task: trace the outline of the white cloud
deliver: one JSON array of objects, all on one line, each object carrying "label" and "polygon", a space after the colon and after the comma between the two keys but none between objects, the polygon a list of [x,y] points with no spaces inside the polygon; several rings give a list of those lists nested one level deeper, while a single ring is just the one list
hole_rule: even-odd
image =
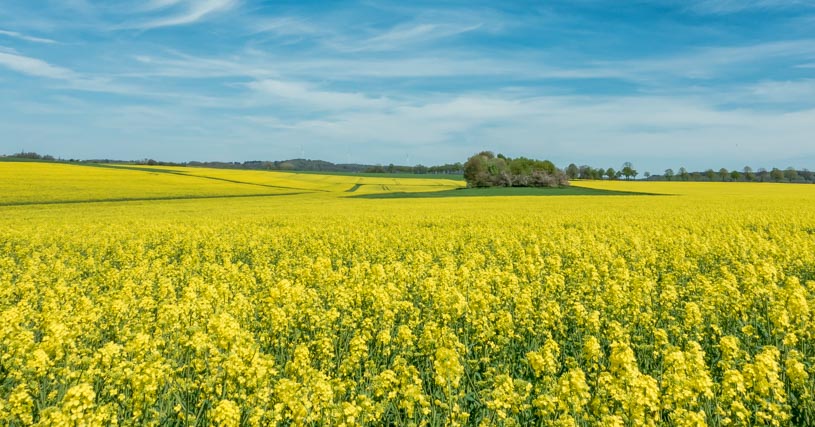
[{"label": "white cloud", "polygon": [[491,9],[483,8],[462,9],[422,7],[418,8],[414,5],[402,6],[389,5],[385,7],[402,16],[408,18],[387,27],[370,26],[360,22],[353,22],[341,24],[330,22],[322,32],[320,42],[328,49],[337,52],[382,52],[413,49],[422,46],[437,48],[438,44],[466,33],[478,32],[495,34],[503,31],[507,28],[522,25],[523,19],[516,16],[510,17]]},{"label": "white cloud", "polygon": [[20,55],[13,53],[0,52],[0,65],[14,71],[32,76],[66,80],[76,78],[76,73],[69,69],[52,65],[44,61],[38,59]]},{"label": "white cloud", "polygon": [[185,0],[149,0],[144,4],[140,6],[140,10],[148,11],[152,10],[161,9],[176,5],[183,2]]},{"label": "white cloud", "polygon": [[815,103],[815,80],[811,79],[805,79],[794,81],[763,81],[750,87],[750,91],[756,98],[775,103],[789,103],[798,102]]},{"label": "white cloud", "polygon": [[255,20],[250,26],[251,30],[255,33],[270,33],[282,36],[296,36],[311,35],[326,34],[329,29],[322,28],[303,19],[295,17],[288,16],[284,17],[267,18]]},{"label": "white cloud", "polygon": [[276,75],[272,64],[265,62],[258,62],[242,57],[231,57],[213,58],[197,57],[175,52],[172,57],[162,56],[137,55],[133,58],[147,68],[135,69],[128,73],[119,74],[123,77],[166,77],[194,79],[199,78],[230,77],[243,77],[266,78]]},{"label": "white cloud", "polygon": [[[675,86],[676,79],[708,80],[755,69],[750,64],[760,65],[784,61],[809,61],[815,57],[815,39],[801,39],[748,45],[704,47],[668,55],[629,60],[614,60],[606,61],[590,60],[553,61],[546,52],[496,53],[486,56],[468,52],[440,49],[419,50],[394,57],[375,55],[352,56],[322,51],[292,52],[285,55],[247,48],[223,57],[207,58],[175,53],[171,56],[140,56],[136,59],[146,66],[135,71],[132,75],[198,78],[225,77],[247,77],[257,80],[268,79],[310,81],[364,81],[370,79],[383,79],[437,77],[502,78],[504,85],[512,85],[514,81],[527,80],[546,81],[564,79],[612,79],[637,83],[646,88],[668,88],[684,91],[683,87]],[[431,30],[416,30],[415,36],[401,35],[395,39],[416,37]]]},{"label": "white cloud", "polygon": [[342,92],[321,90],[311,85],[299,82],[275,80],[266,79],[245,84],[261,96],[271,96],[276,101],[283,101],[295,106],[303,106],[334,110],[338,109],[371,108],[380,108],[388,105],[388,100],[381,98],[372,98],[359,93]]},{"label": "white cloud", "polygon": [[119,83],[110,78],[102,76],[91,76],[82,74],[70,69],[54,65],[40,59],[22,55],[13,50],[0,49],[0,66],[25,75],[52,79],[60,82],[51,86],[56,88],[89,92],[96,92],[135,96],[152,97],[156,98],[172,96],[172,94],[165,92],[158,93],[146,91],[140,87]]},{"label": "white cloud", "polygon": [[286,78],[304,81],[345,81],[410,77],[484,77],[503,76],[512,79],[530,79],[633,78],[637,76],[618,63],[592,64],[570,67],[561,67],[545,64],[540,55],[526,54],[522,55],[498,54],[488,58],[459,52],[436,50],[432,52],[400,55],[394,58],[358,57],[350,58],[340,55],[303,55],[296,52],[286,55],[278,55],[255,49],[246,50],[218,58],[198,57],[175,52],[170,56],[157,56],[139,55],[134,58],[146,67],[133,72],[132,76],[148,77],[153,76],[199,78],[226,77],[248,77],[260,80],[272,77],[278,79]]},{"label": "white cloud", "polygon": [[[287,121],[277,117],[253,116],[246,126],[267,126],[259,134],[293,143],[320,141],[317,149],[328,158],[338,158],[339,148],[351,144],[366,154],[359,161],[388,162],[388,157],[374,157],[365,150],[378,150],[386,141],[391,153],[403,151],[413,153],[414,161],[429,163],[454,160],[479,149],[491,149],[515,156],[547,157],[562,163],[574,161],[607,166],[630,160],[654,171],[683,165],[692,169],[723,166],[733,168],[761,159],[771,165],[792,153],[815,155],[809,135],[815,134],[815,108],[796,112],[741,110],[721,110],[715,106],[715,99],[667,96],[580,97],[568,96],[515,98],[504,95],[484,93],[460,96],[447,100],[439,98],[423,104],[401,103],[386,110],[336,111],[316,119]],[[437,152],[452,156],[439,159]]]},{"label": "white cloud", "polygon": [[55,41],[50,39],[31,36],[12,31],[0,30],[0,35],[11,37],[26,41],[38,43],[53,44],[58,43]]},{"label": "white cloud", "polygon": [[815,39],[801,39],[736,46],[717,46],[701,48],[660,58],[648,58],[625,61],[596,62],[597,70],[619,70],[617,75],[624,79],[642,82],[662,82],[667,77],[677,77],[697,79],[707,79],[714,78],[746,64],[759,64],[763,62],[777,61],[783,58],[808,58],[815,57]]},{"label": "white cloud", "polygon": [[695,0],[684,4],[691,10],[697,13],[708,14],[728,14],[756,10],[783,9],[791,9],[799,7],[815,7],[815,3],[810,0]]},{"label": "white cloud", "polygon": [[382,51],[395,50],[436,41],[479,29],[482,25],[477,23],[469,25],[442,23],[425,22],[399,25],[381,33],[366,39],[356,40],[344,40],[332,42],[333,47],[341,51]]},{"label": "white cloud", "polygon": [[303,59],[299,57],[288,58],[275,62],[274,67],[281,72],[319,78],[329,76],[333,79],[418,77],[443,77],[500,76],[511,79],[615,79],[646,84],[662,85],[666,82],[677,78],[708,79],[719,77],[752,64],[779,62],[783,59],[809,60],[815,57],[815,38],[730,46],[713,46],[632,60],[574,60],[569,63],[554,60],[545,52],[496,53],[489,56],[439,49],[405,55],[395,58],[347,58],[336,56]]},{"label": "white cloud", "polygon": [[217,13],[228,11],[238,4],[238,0],[158,0],[150,2],[142,8],[142,11],[150,11],[157,10],[172,9],[173,13],[166,16],[126,23],[116,28],[122,29],[142,29],[144,30],[156,28],[191,24],[197,22]]}]

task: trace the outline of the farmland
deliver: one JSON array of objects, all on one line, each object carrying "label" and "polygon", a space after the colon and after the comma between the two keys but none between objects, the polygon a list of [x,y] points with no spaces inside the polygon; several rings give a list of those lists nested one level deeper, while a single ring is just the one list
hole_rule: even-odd
[{"label": "farmland", "polygon": [[11,425],[429,425],[692,426],[803,425],[815,423],[815,186],[781,184],[576,181],[574,187],[648,194],[462,197],[367,199],[359,194],[417,193],[461,188],[461,180],[396,178],[182,168],[99,166],[0,162],[0,424]]}]

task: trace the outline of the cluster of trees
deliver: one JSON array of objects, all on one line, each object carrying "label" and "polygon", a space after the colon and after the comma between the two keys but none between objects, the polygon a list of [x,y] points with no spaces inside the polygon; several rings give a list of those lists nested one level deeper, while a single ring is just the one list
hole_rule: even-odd
[{"label": "cluster of trees", "polygon": [[[565,173],[569,179],[593,179],[597,180],[604,179],[609,179],[611,180],[624,178],[628,180],[636,178],[639,173],[630,162],[625,162],[620,170],[615,170],[614,168],[610,167],[606,169],[600,168],[596,168],[586,165],[578,166],[573,163],[567,166]],[[647,175],[651,175],[646,172]]]},{"label": "cluster of trees", "polygon": [[513,187],[556,187],[569,185],[567,176],[550,161],[546,160],[538,160],[521,157],[513,159],[500,154],[496,155],[489,151],[484,151],[470,157],[463,166],[463,175],[469,187],[490,187],[494,186]]},{"label": "cluster of trees", "polygon": [[779,182],[802,183],[815,182],[815,173],[809,171],[805,169],[801,170],[797,170],[791,167],[784,170],[774,168],[768,171],[762,167],[755,171],[750,166],[745,166],[741,171],[737,170],[730,171],[723,167],[717,171],[711,169],[701,172],[697,171],[691,172],[687,171],[684,167],[679,168],[676,172],[672,169],[666,169],[663,175],[655,175],[650,177],[651,180],[684,181],[709,181],[732,182]]},{"label": "cluster of trees", "polygon": [[[152,159],[143,159],[132,162],[139,165],[160,166],[186,166],[186,163],[179,163],[171,162],[159,161]],[[117,161],[105,160],[91,160],[88,162],[109,163],[122,163]]]}]

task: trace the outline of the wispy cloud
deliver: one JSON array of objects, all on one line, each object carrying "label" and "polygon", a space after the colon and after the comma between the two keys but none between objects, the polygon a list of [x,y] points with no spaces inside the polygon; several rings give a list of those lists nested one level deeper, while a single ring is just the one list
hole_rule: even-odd
[{"label": "wispy cloud", "polygon": [[264,18],[254,18],[249,26],[250,31],[254,33],[271,33],[280,36],[297,36],[327,34],[327,29],[314,24],[305,19],[291,16],[280,16],[282,17]]},{"label": "wispy cloud", "polygon": [[344,110],[360,108],[382,108],[389,104],[385,98],[374,98],[358,93],[343,92],[322,90],[311,85],[299,82],[272,80],[262,80],[249,83],[246,86],[264,96],[272,97],[277,101],[285,101],[291,105],[332,110]]},{"label": "wispy cloud", "polygon": [[58,42],[50,39],[31,36],[12,31],[0,30],[0,35],[6,36],[22,40],[36,43],[55,44]]},{"label": "wispy cloud", "polygon": [[117,27],[121,29],[140,29],[145,30],[157,28],[192,24],[218,13],[227,11],[236,6],[240,2],[237,0],[154,0],[141,7],[141,12],[151,12],[156,11],[167,12],[162,16],[144,19],[125,23]]},{"label": "wispy cloud", "polygon": [[[138,75],[196,78],[229,77],[245,77],[257,80],[272,78],[280,80],[323,81],[363,81],[408,78],[500,78],[504,85],[512,86],[514,81],[611,80],[643,85],[643,89],[654,87],[681,89],[675,82],[682,79],[705,81],[730,77],[735,73],[754,73],[771,64],[776,70],[782,60],[805,61],[815,58],[815,38],[729,46],[717,46],[693,48],[667,55],[645,56],[635,59],[551,61],[553,55],[546,52],[497,52],[488,56],[448,49],[435,49],[415,50],[395,57],[378,55],[351,56],[334,52],[276,54],[254,49],[247,49],[219,57],[202,57],[176,52],[165,55],[144,55],[136,57],[145,67],[136,71]],[[811,67],[805,63],[797,67]]]},{"label": "wispy cloud", "polygon": [[[722,110],[714,107],[715,100],[689,97],[655,96],[584,97],[570,96],[520,98],[486,94],[473,94],[414,105],[397,105],[387,110],[341,111],[321,118],[288,122],[275,117],[252,116],[250,120],[252,126],[264,125],[282,139],[296,143],[319,141],[318,151],[335,152],[334,146],[352,141],[356,146],[375,152],[384,141],[403,152],[411,152],[417,162],[431,161],[439,153],[460,158],[469,154],[473,146],[490,147],[510,155],[533,155],[543,152],[559,163],[574,161],[611,165],[625,161],[646,162],[659,168],[685,166],[701,168],[718,166],[699,161],[703,158],[729,158],[727,167],[740,167],[744,164],[755,164],[756,159],[772,162],[790,152],[815,154],[808,135],[815,131],[815,109],[792,112],[762,112],[750,110]],[[777,141],[778,129],[785,129],[785,140]],[[658,160],[666,152],[672,153],[670,157]],[[433,154],[425,154],[431,146]]]},{"label": "wispy cloud", "polygon": [[350,42],[346,40],[341,43],[334,43],[333,47],[343,51],[382,51],[397,50],[438,41],[447,38],[479,29],[481,24],[464,25],[449,23],[441,23],[426,22],[420,23],[402,24],[368,38]]},{"label": "wispy cloud", "polygon": [[64,67],[58,66],[34,57],[25,56],[12,49],[0,49],[0,66],[19,73],[34,77],[51,79],[58,82],[50,86],[55,88],[86,92],[97,92],[133,96],[158,98],[172,96],[172,93],[147,91],[142,87],[117,82],[108,77],[96,75],[86,75]]},{"label": "wispy cloud", "polygon": [[803,102],[815,104],[815,80],[811,79],[804,79],[802,80],[776,81],[764,81],[754,85],[750,89],[751,94],[767,102],[780,103],[798,103]]},{"label": "wispy cloud", "polygon": [[192,55],[176,51],[172,51],[162,55],[155,54],[145,55],[136,55],[134,58],[141,67],[135,67],[127,72],[118,74],[123,77],[164,77],[194,79],[222,78],[229,77],[236,78],[247,77],[257,80],[279,77],[279,69],[284,60],[277,61],[275,57],[270,57],[266,54],[260,55],[250,52],[237,52],[233,55],[216,57],[205,57]]},{"label": "wispy cloud", "polygon": [[246,77],[261,81],[270,77],[314,81],[374,81],[384,79],[442,77],[472,78],[477,77],[503,77],[511,80],[522,79],[558,79],[633,78],[637,76],[626,69],[624,63],[595,63],[560,66],[555,63],[547,63],[544,56],[535,53],[513,54],[495,54],[490,57],[453,50],[439,49],[408,53],[393,57],[389,56],[369,55],[362,57],[327,52],[319,54],[292,52],[288,54],[277,54],[255,49],[245,49],[218,57],[204,57],[175,52],[167,52],[163,55],[155,54],[136,56],[136,60],[145,66],[133,71],[132,76],[156,76],[196,78],[231,77]]},{"label": "wispy cloud", "polygon": [[684,4],[691,10],[698,13],[711,14],[728,14],[746,11],[781,9],[781,10],[798,8],[802,7],[815,8],[815,4],[810,0],[695,0]]},{"label": "wispy cloud", "polygon": [[320,34],[320,42],[326,47],[337,52],[358,52],[373,53],[380,52],[413,51],[418,48],[438,48],[440,44],[451,43],[476,33],[483,34],[496,34],[511,26],[519,26],[522,20],[517,17],[509,17],[492,9],[476,8],[470,9],[442,7],[436,8],[418,7],[414,5],[402,6],[389,5],[384,7],[406,18],[387,25],[367,25],[357,22],[328,22],[329,29]]},{"label": "wispy cloud", "polygon": [[69,69],[53,65],[42,60],[9,52],[0,52],[0,65],[8,69],[31,76],[68,80],[76,78],[77,74]]},{"label": "wispy cloud", "polygon": [[177,5],[185,0],[149,0],[140,6],[139,10],[145,11],[149,11],[166,8],[172,6]]},{"label": "wispy cloud", "polygon": [[731,75],[733,71],[742,72],[749,72],[751,68],[744,68],[744,64],[773,64],[778,67],[779,60],[786,59],[800,60],[806,58],[815,58],[815,39],[801,39],[727,46],[715,46],[703,47],[659,57],[645,57],[633,60],[599,61],[587,64],[589,70],[594,69],[595,71],[606,70],[612,75],[614,70],[618,70],[617,75],[623,78],[640,82],[655,82],[664,83],[666,77],[678,77],[694,79],[711,79]]}]

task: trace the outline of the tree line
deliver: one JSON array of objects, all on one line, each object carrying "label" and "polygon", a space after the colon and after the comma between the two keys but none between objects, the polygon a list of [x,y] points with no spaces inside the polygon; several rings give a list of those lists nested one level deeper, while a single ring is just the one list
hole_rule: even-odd
[{"label": "tree line", "polygon": [[[663,174],[652,174],[646,171],[642,176],[645,180],[656,181],[684,181],[751,182],[815,183],[815,173],[805,169],[800,170],[790,167],[786,169],[773,168],[769,170],[762,168],[754,170],[748,165],[740,170],[729,170],[725,168],[721,168],[717,171],[713,169],[709,169],[702,171],[689,171],[684,167],[680,167],[675,171],[671,168],[666,169]],[[630,162],[625,162],[618,171],[612,167],[606,168],[596,168],[586,165],[578,166],[571,163],[564,171],[569,179],[592,179],[596,180],[637,179],[639,173]]]},{"label": "tree line", "polygon": [[[468,162],[476,156],[484,157],[475,170],[486,164],[486,174],[471,175],[473,186],[547,186],[568,185],[568,179],[591,179],[598,180],[637,179],[640,175],[630,162],[625,162],[618,170],[612,167],[598,168],[587,165],[576,166],[573,162],[561,171],[549,160],[535,160],[522,157],[511,159],[501,154],[495,155],[488,150],[469,158]],[[0,158],[39,161],[136,164],[147,165],[208,167],[217,168],[261,170],[363,173],[437,174],[454,175],[467,175],[466,165],[459,162],[430,166],[418,164],[413,166],[395,165],[337,164],[321,160],[297,159],[278,161],[212,162],[170,162],[151,159],[132,160],[94,159],[85,160],[56,158],[51,155],[22,151],[9,155],[0,155]],[[677,169],[668,168],[661,174],[652,174],[646,171],[642,176],[645,180],[666,181],[770,182],[805,183],[815,183],[815,173],[806,169],[799,170],[789,167],[783,170],[778,168],[767,169],[761,168],[754,170],[748,166],[738,170],[729,170],[723,167],[718,170],[688,171],[684,166]]]},{"label": "tree line", "polygon": [[[596,168],[586,165],[578,166],[573,163],[568,165],[564,172],[569,179],[592,179],[596,180],[605,179],[611,179],[611,180],[624,178],[628,180],[632,179],[636,179],[639,173],[630,162],[625,162],[619,170],[615,170],[613,167],[605,168]],[[646,172],[646,174],[651,175]]]},{"label": "tree line", "polygon": [[676,171],[670,168],[665,170],[662,175],[655,175],[650,177],[651,180],[678,181],[708,181],[731,182],[778,182],[801,183],[815,183],[815,173],[806,169],[800,170],[790,167],[784,170],[777,168],[770,169],[760,168],[754,171],[751,167],[746,166],[740,170],[729,170],[725,168],[721,168],[717,171],[710,169],[703,171],[697,171],[689,172],[686,168],[681,167]]}]

